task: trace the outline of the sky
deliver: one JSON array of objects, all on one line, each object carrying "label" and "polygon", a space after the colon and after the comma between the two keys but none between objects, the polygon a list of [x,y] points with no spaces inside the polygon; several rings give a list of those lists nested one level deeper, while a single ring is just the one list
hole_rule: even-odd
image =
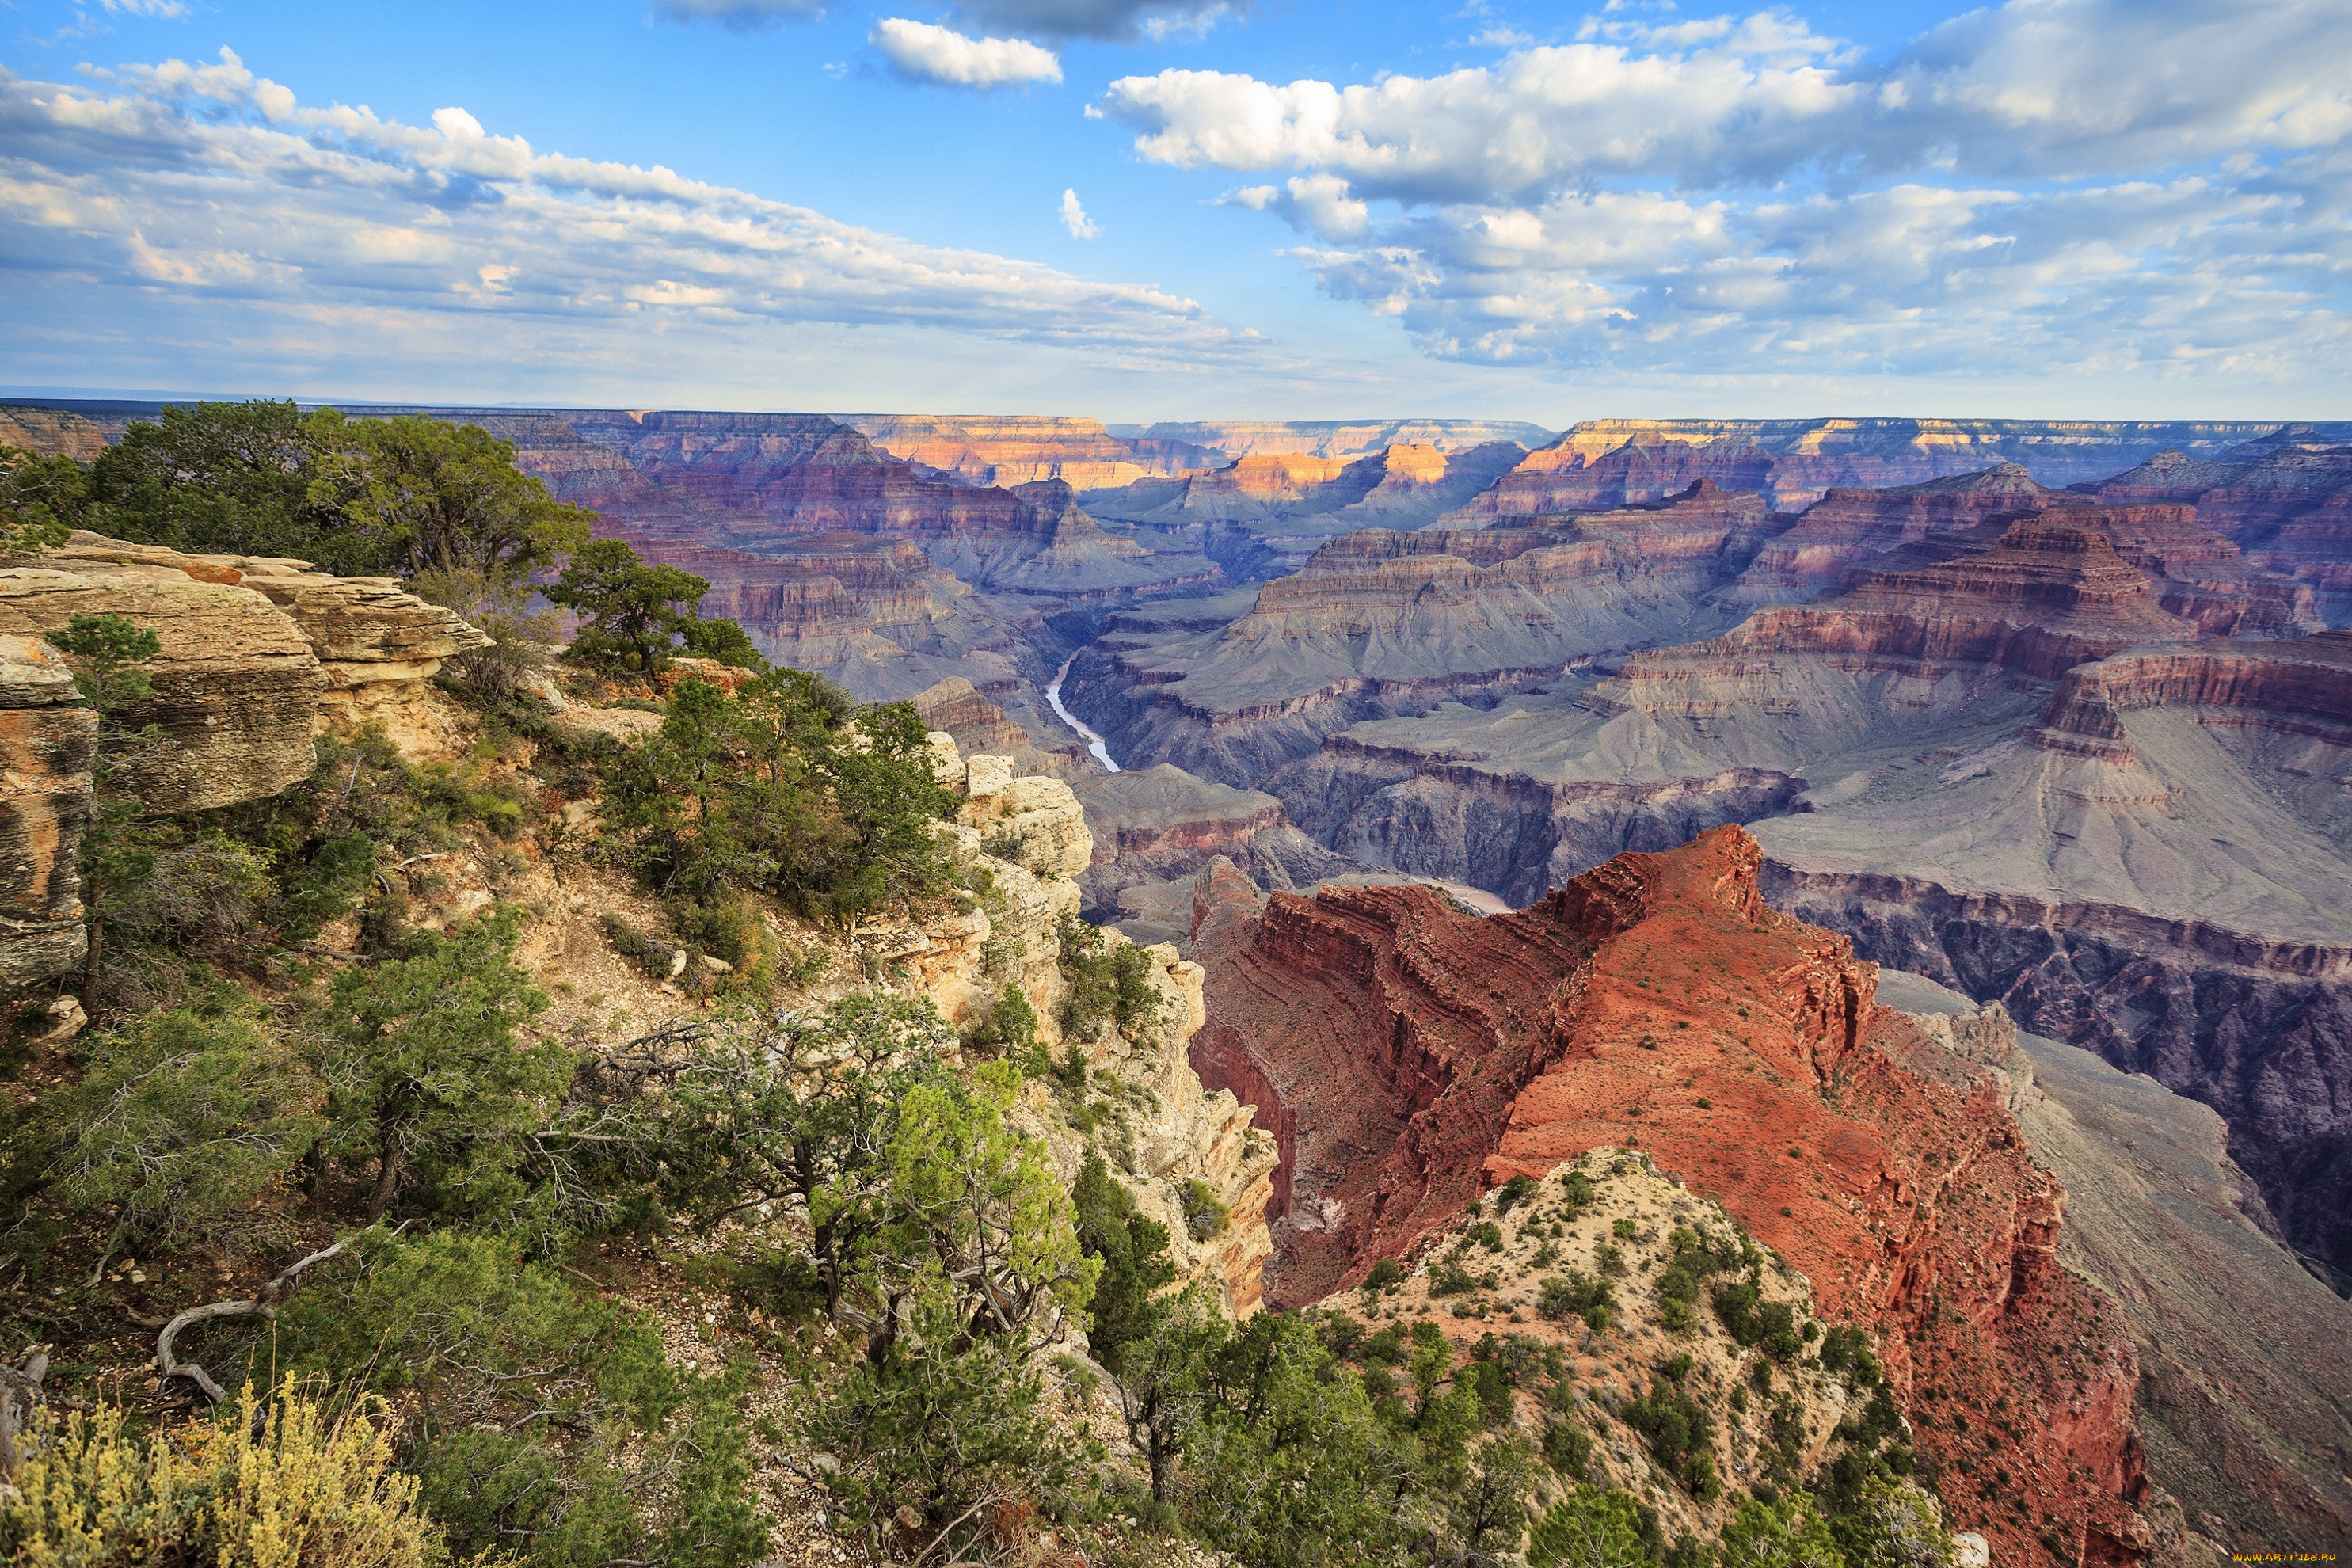
[{"label": "sky", "polygon": [[2019,0],[1977,8],[1913,0],[1734,8],[1633,0],[1564,6],[1478,0],[1417,5],[1329,0],[594,0],[319,5],[313,0],[0,0],[0,391],[43,395],[216,394],[483,404],[1067,414],[1108,419],[1461,417],[1894,415],[2044,417],[2347,418],[2352,405],[2352,5],[2344,0]]}]

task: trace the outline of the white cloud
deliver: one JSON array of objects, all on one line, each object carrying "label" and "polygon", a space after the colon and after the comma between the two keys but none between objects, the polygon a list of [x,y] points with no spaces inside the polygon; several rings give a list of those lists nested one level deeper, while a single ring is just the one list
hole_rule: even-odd
[{"label": "white cloud", "polygon": [[1062,76],[1059,61],[1053,52],[1035,44],[1017,38],[970,37],[945,27],[902,18],[888,18],[878,23],[868,38],[899,74],[912,79],[981,89],[1040,81],[1060,82]]},{"label": "white cloud", "polygon": [[157,19],[185,20],[191,13],[186,0],[101,0],[102,9],[110,14],[135,16]]},{"label": "white cloud", "polygon": [[1087,215],[1075,190],[1066,188],[1061,200],[1059,213],[1060,220],[1072,237],[1082,240],[1091,240],[1098,237],[1101,229]]},{"label": "white cloud", "polygon": [[819,324],[848,329],[922,330],[1082,351],[1108,362],[1239,364],[1258,353],[1255,338],[1215,325],[1197,303],[1150,286],[1084,280],[1032,261],[918,243],[666,169],[573,159],[488,130],[462,108],[443,108],[425,127],[383,119],[363,106],[306,107],[225,49],[216,63],[170,62],[120,73],[105,89],[40,82],[0,71],[0,266],[13,280],[0,313],[22,376],[37,339],[105,331],[135,305],[239,341],[280,338],[299,322],[404,362],[427,342],[478,359],[499,333],[541,363],[599,353],[647,331],[711,328],[747,353],[761,331]]},{"label": "white cloud", "polygon": [[1878,66],[1785,13],[1653,22],[1615,7],[1587,21],[1574,44],[1524,49],[1489,67],[1349,85],[1180,69],[1113,81],[1100,108],[1135,129],[1141,157],[1171,165],[1287,174],[1228,199],[1280,216],[1316,243],[1292,253],[1332,293],[1402,321],[1426,353],[1479,362],[1699,374],[2210,373],[2326,377],[2352,341],[2352,11],[2336,0],[2248,0],[2221,11],[2200,0],[2013,0],[1948,22]]}]

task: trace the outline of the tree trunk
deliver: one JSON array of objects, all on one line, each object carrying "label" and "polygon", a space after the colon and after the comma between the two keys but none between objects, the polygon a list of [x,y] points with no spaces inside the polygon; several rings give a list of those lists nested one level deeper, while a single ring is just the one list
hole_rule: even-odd
[{"label": "tree trunk", "polygon": [[394,1198],[403,1171],[395,1129],[387,1123],[382,1131],[379,1176],[370,1200],[367,1223],[373,1225],[381,1221]]}]

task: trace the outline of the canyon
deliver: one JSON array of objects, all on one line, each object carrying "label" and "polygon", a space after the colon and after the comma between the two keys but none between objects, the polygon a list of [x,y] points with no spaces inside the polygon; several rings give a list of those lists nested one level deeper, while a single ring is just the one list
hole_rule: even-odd
[{"label": "canyon", "polygon": [[[1056,899],[1207,966],[1194,1067],[1274,1135],[1266,1300],[1302,1306],[1427,1249],[1484,1189],[1606,1146],[1637,1149],[1790,1259],[1826,1316],[1873,1328],[1950,1503],[2010,1561],[2163,1558],[2181,1528],[2219,1545],[2346,1531],[2336,1386],[2236,1337],[2201,1270],[2242,1268],[2265,1280],[2266,1343],[2326,1346],[2352,1288],[2352,425],[1895,420],[1591,421],[1563,433],[1481,421],[1206,422],[1134,428],[1077,418],[475,410],[558,495],[598,510],[598,529],[709,581],[703,612],[739,620],[771,658],[826,674],[861,699],[911,700],[932,731],[1069,786],[1090,845]],[[57,848],[79,828],[89,723],[39,632],[97,589],[36,581],[43,571],[95,580],[171,633],[173,731],[229,799],[283,773],[311,728],[401,715],[459,635],[388,583],[342,586],[296,563],[121,556],[89,537],[0,584],[14,811],[0,942],[51,973],[79,926]],[[138,408],[8,409],[0,440],[86,454]],[[2030,1433],[1998,1456],[1980,1441],[1996,1400]],[[206,665],[202,626],[249,651],[244,666]],[[2190,1476],[2201,1448],[2225,1453],[2229,1488]],[[1258,1289],[1251,1262],[1225,1271],[1229,1300]],[[1976,1427],[1945,1425],[1964,1389]]]}]

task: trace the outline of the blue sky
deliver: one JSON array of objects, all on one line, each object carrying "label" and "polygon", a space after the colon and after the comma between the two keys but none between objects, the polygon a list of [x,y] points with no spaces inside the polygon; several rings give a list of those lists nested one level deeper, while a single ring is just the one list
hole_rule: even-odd
[{"label": "blue sky", "polygon": [[156,0],[21,1],[0,14],[0,384],[21,390],[206,390],[394,399],[1075,413],[1120,419],[1428,414],[1524,417],[1556,426],[1595,415],[1873,413],[2343,417],[2352,253],[2352,9],[2336,1],[2011,0],[2004,5],[1579,6],[979,0],[957,6],[726,0],[373,6]]}]

